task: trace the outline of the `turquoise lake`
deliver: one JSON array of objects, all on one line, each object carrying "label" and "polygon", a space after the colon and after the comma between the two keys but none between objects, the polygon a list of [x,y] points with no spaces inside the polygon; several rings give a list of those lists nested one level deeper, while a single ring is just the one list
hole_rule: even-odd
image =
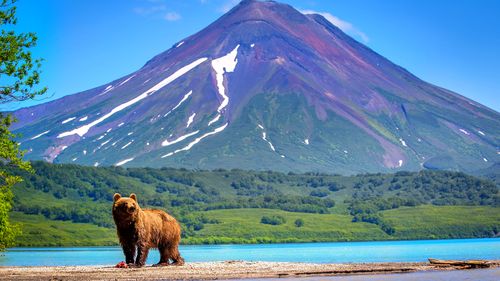
[{"label": "turquoise lake", "polygon": [[[188,245],[180,247],[181,253],[187,262],[220,261],[229,260],[264,261],[327,263],[391,262],[399,262],[426,261],[429,257],[441,259],[500,259],[500,238],[482,239],[428,240],[404,241],[348,242],[275,244],[251,245]],[[120,247],[72,247],[70,248],[11,248],[0,257],[0,266],[42,266],[85,265],[113,265],[125,259]],[[147,264],[158,263],[159,257],[157,250],[151,249]]]}]

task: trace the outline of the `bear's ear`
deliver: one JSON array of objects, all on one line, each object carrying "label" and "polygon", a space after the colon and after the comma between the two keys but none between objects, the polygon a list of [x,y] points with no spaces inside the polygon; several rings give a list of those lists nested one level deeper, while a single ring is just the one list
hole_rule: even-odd
[{"label": "bear's ear", "polygon": [[122,197],[121,196],[119,193],[115,193],[113,197],[114,202],[115,202]]},{"label": "bear's ear", "polygon": [[130,198],[137,202],[137,199],[136,194],[132,193],[130,194]]}]

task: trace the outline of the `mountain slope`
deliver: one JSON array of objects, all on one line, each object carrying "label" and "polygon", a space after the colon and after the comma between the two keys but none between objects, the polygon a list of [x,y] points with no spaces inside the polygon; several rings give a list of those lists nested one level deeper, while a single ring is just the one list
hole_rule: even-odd
[{"label": "mountain slope", "polygon": [[348,36],[321,16],[301,14],[290,6],[277,3],[246,0],[241,3],[212,24],[150,60],[138,71],[100,87],[43,104],[13,112],[20,121],[15,126],[15,132],[23,134],[22,148],[29,150],[28,158],[62,163],[72,162],[87,165],[117,165],[163,167],[268,169],[287,171],[326,171],[346,174],[397,170],[442,169],[469,170],[484,169],[500,161],[500,114],[471,100],[423,81]]}]

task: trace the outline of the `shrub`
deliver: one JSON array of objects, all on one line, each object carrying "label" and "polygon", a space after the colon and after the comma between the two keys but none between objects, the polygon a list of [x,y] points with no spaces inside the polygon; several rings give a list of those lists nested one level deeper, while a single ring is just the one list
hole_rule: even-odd
[{"label": "shrub", "polygon": [[302,227],[304,225],[304,221],[303,220],[299,218],[300,219],[295,220],[295,226],[298,227]]},{"label": "shrub", "polygon": [[261,222],[262,224],[279,225],[286,223],[286,219],[283,217],[278,215],[275,215],[271,216],[264,216],[261,218]]}]

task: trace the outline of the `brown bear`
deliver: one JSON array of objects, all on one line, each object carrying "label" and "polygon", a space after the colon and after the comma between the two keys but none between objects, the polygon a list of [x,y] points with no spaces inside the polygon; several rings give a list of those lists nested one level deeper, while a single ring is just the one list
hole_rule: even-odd
[{"label": "brown bear", "polygon": [[[176,219],[165,212],[160,210],[153,210],[141,209],[137,201],[137,196],[132,193],[129,198],[120,196],[122,195],[115,193],[112,213],[117,229],[119,240],[126,258],[126,262],[129,266],[144,267],[147,257],[150,248],[158,248],[161,256],[159,263],[155,266],[168,266],[171,259],[173,265],[183,265],[184,261],[179,252],[178,247],[181,237],[181,229],[179,224]],[[134,258],[137,251],[137,256],[134,264]]]}]

